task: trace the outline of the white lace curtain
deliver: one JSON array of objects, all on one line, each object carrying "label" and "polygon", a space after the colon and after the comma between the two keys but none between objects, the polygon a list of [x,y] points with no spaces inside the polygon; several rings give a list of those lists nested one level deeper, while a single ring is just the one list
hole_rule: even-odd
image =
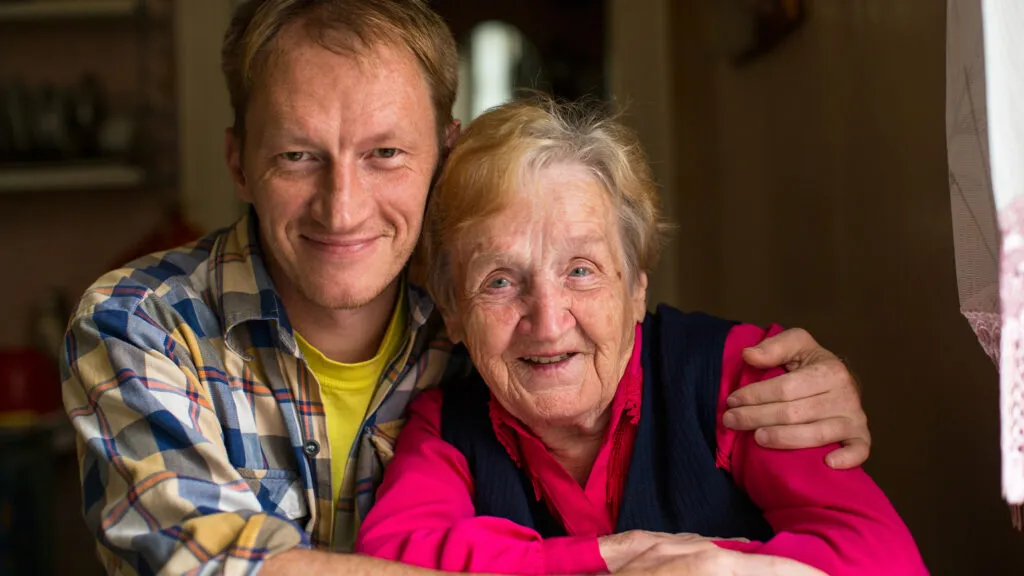
[{"label": "white lace curtain", "polygon": [[1020,527],[1024,490],[1024,3],[1020,0],[947,0],[947,136],[950,190],[961,310],[976,333],[983,348],[999,366],[1002,470],[1003,492],[1008,503],[1015,505],[1015,523]]}]

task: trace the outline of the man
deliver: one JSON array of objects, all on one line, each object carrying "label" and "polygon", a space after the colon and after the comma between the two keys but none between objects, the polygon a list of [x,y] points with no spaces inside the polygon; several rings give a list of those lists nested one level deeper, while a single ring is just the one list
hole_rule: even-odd
[{"label": "man", "polygon": [[[449,29],[421,0],[252,0],[239,8],[224,41],[222,58],[236,119],[226,135],[226,159],[240,197],[253,206],[248,215],[231,228],[184,247],[142,259],[102,277],[87,291],[69,326],[63,364],[65,407],[78,433],[86,521],[97,537],[100,556],[110,573],[190,572],[267,573],[411,573],[411,568],[337,552],[349,552],[359,520],[368,510],[412,394],[441,380],[449,354],[440,321],[427,295],[405,281],[404,271],[416,244],[432,176],[460,130],[450,115],[457,84],[457,53]],[[831,465],[856,466],[867,457],[869,437],[852,379],[841,363],[801,331],[791,331],[751,352],[748,360],[765,366],[785,364],[795,372],[737,395],[729,423],[743,429],[795,423],[758,430],[764,442],[781,448],[848,440]]]}]

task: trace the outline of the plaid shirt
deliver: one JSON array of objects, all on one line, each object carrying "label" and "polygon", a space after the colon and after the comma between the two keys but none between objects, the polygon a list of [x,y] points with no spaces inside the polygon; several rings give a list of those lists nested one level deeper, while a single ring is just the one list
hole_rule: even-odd
[{"label": "plaid shirt", "polygon": [[[231,228],[180,248],[144,258],[100,278],[85,294],[69,325],[62,361],[64,406],[77,432],[85,519],[97,538],[99,554],[109,573],[255,573],[267,557],[299,546],[350,552],[358,522],[371,505],[410,399],[419,390],[439,383],[451,350],[429,297],[411,286],[408,291],[409,324],[402,352],[388,365],[357,438],[348,454],[332,455],[319,386],[300,353],[282,303],[271,282],[261,257],[255,216],[250,214]],[[331,456],[348,458],[341,498],[331,495]]]}]

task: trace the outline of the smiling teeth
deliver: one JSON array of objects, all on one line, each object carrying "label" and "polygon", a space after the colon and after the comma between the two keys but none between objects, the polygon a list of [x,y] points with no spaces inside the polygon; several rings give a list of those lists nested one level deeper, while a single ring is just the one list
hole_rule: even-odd
[{"label": "smiling teeth", "polygon": [[550,364],[559,362],[569,357],[571,355],[568,353],[557,356],[549,357],[543,357],[535,356],[525,357],[524,359],[530,362],[541,364]]}]

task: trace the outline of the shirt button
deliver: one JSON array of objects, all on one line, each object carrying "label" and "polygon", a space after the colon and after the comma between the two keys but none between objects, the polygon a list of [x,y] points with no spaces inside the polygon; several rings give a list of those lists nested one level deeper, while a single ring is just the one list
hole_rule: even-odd
[{"label": "shirt button", "polygon": [[320,446],[318,442],[311,439],[306,441],[303,445],[303,452],[309,457],[314,457],[318,454],[320,450]]}]

